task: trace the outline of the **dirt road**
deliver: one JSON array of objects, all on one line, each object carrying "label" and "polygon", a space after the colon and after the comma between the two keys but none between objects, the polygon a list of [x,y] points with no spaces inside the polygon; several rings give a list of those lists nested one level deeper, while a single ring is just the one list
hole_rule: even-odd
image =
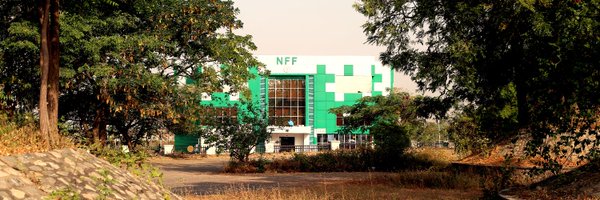
[{"label": "dirt road", "polygon": [[329,184],[339,182],[349,181],[355,179],[367,177],[374,174],[366,173],[295,173],[275,174],[271,173],[261,174],[233,174],[221,173],[222,169],[229,159],[228,157],[208,157],[210,158],[187,159],[172,159],[168,158],[162,159],[155,159],[151,161],[153,165],[160,168],[164,174],[163,178],[165,186],[169,187],[174,192],[178,194],[192,194],[201,195],[218,193],[223,190],[229,188],[237,188],[241,187],[250,188],[264,188],[298,186],[317,184]]}]

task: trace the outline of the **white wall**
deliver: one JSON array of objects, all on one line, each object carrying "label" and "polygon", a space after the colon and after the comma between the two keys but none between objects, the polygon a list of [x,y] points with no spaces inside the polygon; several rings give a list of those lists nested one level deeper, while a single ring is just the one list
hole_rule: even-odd
[{"label": "white wall", "polygon": [[[275,133],[271,134],[271,139],[268,144],[277,145],[281,145],[280,141],[280,137],[293,137],[295,138],[294,145],[309,145],[310,143],[310,136],[307,134],[280,134]],[[275,142],[278,141],[279,141],[279,143]]]}]

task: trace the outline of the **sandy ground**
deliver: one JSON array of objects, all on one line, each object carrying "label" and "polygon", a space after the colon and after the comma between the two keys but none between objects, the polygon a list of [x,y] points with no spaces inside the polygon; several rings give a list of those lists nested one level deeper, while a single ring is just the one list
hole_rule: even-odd
[{"label": "sandy ground", "polygon": [[241,187],[252,188],[295,187],[314,184],[332,184],[364,178],[377,174],[377,173],[360,172],[356,173],[284,173],[280,174],[274,173],[248,174],[233,174],[221,173],[229,158],[224,156],[219,157],[215,157],[188,159],[174,159],[168,158],[156,159],[150,160],[154,166],[159,167],[164,174],[163,179],[165,186],[169,188],[174,192],[181,195],[188,195],[192,194],[199,195],[214,194],[225,189]]}]

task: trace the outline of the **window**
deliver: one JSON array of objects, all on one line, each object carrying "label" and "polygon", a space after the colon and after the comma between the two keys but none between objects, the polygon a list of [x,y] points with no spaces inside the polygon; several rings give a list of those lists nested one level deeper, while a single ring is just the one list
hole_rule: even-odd
[{"label": "window", "polygon": [[201,124],[206,125],[213,123],[224,123],[228,121],[226,120],[237,120],[237,107],[206,107],[203,114],[203,118]]},{"label": "window", "polygon": [[346,123],[345,118],[349,116],[349,114],[345,113],[343,114],[336,114],[336,125],[339,126],[344,126]]},{"label": "window", "polygon": [[336,114],[336,124],[337,126],[341,126],[345,125],[344,120],[344,116],[341,114]]},{"label": "window", "polygon": [[293,122],[294,126],[301,125],[305,125],[305,79],[300,77],[298,78],[280,78],[282,79],[274,78],[269,80],[269,89],[268,93],[269,99],[269,120],[271,125],[288,126],[290,120]]}]

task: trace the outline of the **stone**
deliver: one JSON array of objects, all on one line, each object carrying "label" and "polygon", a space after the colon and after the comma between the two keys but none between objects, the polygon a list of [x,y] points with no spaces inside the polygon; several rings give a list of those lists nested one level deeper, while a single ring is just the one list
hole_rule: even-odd
[{"label": "stone", "polygon": [[29,168],[31,171],[40,172],[44,171],[42,167],[34,165],[34,166],[29,167]]},{"label": "stone", "polygon": [[64,171],[58,171],[55,173],[61,176],[67,176],[70,174],[68,172]]},{"label": "stone", "polygon": [[4,171],[9,173],[9,174],[17,176],[21,175],[22,174],[18,171],[12,168],[5,168]]},{"label": "stone", "polygon": [[40,183],[42,184],[53,185],[57,182],[56,181],[54,178],[46,177],[48,178],[43,178]]},{"label": "stone", "polygon": [[49,162],[47,163],[51,168],[55,169],[59,169],[60,167],[56,164],[53,162]]},{"label": "stone", "polygon": [[22,179],[19,179],[23,177],[10,177],[9,179],[9,183],[14,186],[19,186],[23,185],[22,181],[23,183]]},{"label": "stone", "polygon": [[82,197],[85,199],[96,199],[98,195],[94,193],[89,192],[87,193],[82,194]]},{"label": "stone", "polygon": [[96,189],[91,186],[86,184],[84,188],[88,190],[92,190],[92,191]]},{"label": "stone", "polygon": [[11,197],[8,193],[4,191],[0,191],[0,199],[9,199],[9,197]]},{"label": "stone", "polygon": [[101,179],[103,178],[99,173],[95,172],[91,172],[90,174],[89,172],[89,176],[94,178]]},{"label": "stone", "polygon": [[72,166],[75,166],[75,164],[71,159],[67,158],[64,159],[65,164]]},{"label": "stone", "polygon": [[134,193],[128,190],[125,190],[126,194],[131,198],[135,198],[136,196]]},{"label": "stone", "polygon": [[10,191],[11,195],[17,199],[24,199],[25,197],[25,192],[22,191],[17,189],[10,189]]},{"label": "stone", "polygon": [[62,156],[59,152],[53,151],[49,153],[51,154],[51,155],[57,158],[62,158]]},{"label": "stone", "polygon": [[8,189],[11,188],[11,184],[10,186],[9,182],[7,178],[0,178],[0,190]]},{"label": "stone", "polygon": [[35,165],[40,166],[45,166],[48,165],[44,162],[40,160],[36,160],[32,163]]},{"label": "stone", "polygon": [[18,164],[18,162],[16,158],[11,156],[3,156],[5,157],[0,157],[0,161],[1,161],[7,165],[11,167],[16,167]]},{"label": "stone", "polygon": [[35,153],[32,155],[39,158],[43,158],[47,156],[47,154],[45,153]]},{"label": "stone", "polygon": [[0,171],[0,177],[5,177],[9,175],[9,174],[1,170]]},{"label": "stone", "polygon": [[59,181],[65,185],[68,185],[69,181],[68,183],[64,178],[58,178],[58,182]]},{"label": "stone", "polygon": [[43,191],[40,190],[34,186],[29,186],[21,188],[23,192],[24,192],[30,196],[45,196],[43,192]]}]

